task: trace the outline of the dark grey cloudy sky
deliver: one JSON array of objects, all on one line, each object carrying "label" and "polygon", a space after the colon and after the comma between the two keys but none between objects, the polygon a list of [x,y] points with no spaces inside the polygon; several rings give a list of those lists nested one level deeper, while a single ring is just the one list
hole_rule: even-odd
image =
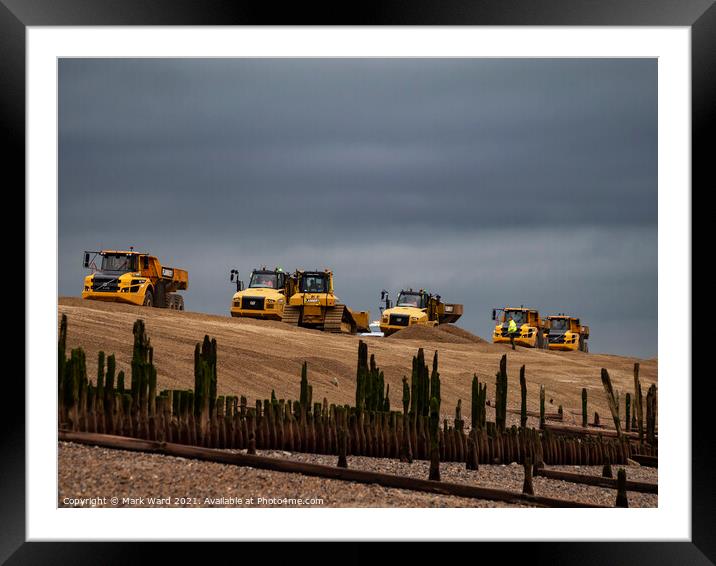
[{"label": "dark grey cloudy sky", "polygon": [[156,254],[166,264],[189,269],[190,287],[184,296],[189,310],[227,314],[231,293],[227,271],[236,266],[244,276],[261,264],[334,269],[337,294],[351,307],[370,310],[375,319],[381,288],[424,287],[440,293],[446,300],[466,304],[461,326],[489,337],[491,307],[508,304],[536,306],[543,314],[560,311],[577,314],[591,327],[590,350],[650,357],[657,355],[657,60],[613,59],[61,59],[59,69],[59,293],[78,296],[82,279],[81,252],[86,249],[133,246]]}]

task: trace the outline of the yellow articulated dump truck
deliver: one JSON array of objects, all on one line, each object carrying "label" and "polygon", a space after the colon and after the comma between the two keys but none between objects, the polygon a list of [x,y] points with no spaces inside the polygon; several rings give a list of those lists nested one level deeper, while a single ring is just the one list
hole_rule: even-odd
[{"label": "yellow articulated dump truck", "polygon": [[442,302],[440,295],[434,295],[424,290],[415,291],[409,289],[400,291],[395,307],[393,307],[386,291],[382,291],[381,300],[386,302],[381,316],[380,329],[386,337],[387,336],[407,327],[416,325],[432,327],[440,324],[456,322],[463,315],[463,304],[447,304]]},{"label": "yellow articulated dump truck", "polygon": [[545,349],[549,346],[547,337],[548,323],[542,320],[537,310],[521,306],[517,308],[513,307],[497,308],[492,310],[492,320],[497,322],[493,334],[493,343],[511,343],[511,338],[508,330],[510,319],[514,320],[517,328],[514,338],[514,343],[524,347]]},{"label": "yellow articulated dump truck", "polygon": [[230,311],[232,317],[246,317],[281,321],[285,306],[295,287],[294,281],[289,274],[283,271],[280,267],[270,270],[264,267],[252,271],[248,287],[244,289],[243,282],[239,280],[238,270],[232,270],[230,275],[231,281],[236,283],[237,292],[233,296]]},{"label": "yellow articulated dump truck", "polygon": [[589,337],[589,326],[582,326],[579,318],[571,317],[562,313],[557,315],[548,316],[547,319],[549,329],[548,340],[548,346],[550,350],[565,351],[577,351],[588,352],[588,345],[586,341]]},{"label": "yellow articulated dump truck", "polygon": [[328,332],[354,334],[358,332],[369,332],[369,311],[353,311],[340,302],[339,298],[334,294],[333,272],[327,269],[323,271],[297,270],[293,276],[295,287],[288,303],[284,308],[282,321],[291,325],[318,329]]},{"label": "yellow articulated dump truck", "polygon": [[185,270],[161,265],[157,257],[146,253],[138,253],[131,246],[129,251],[118,250],[84,251],[83,266],[93,272],[84,278],[83,299],[107,301],[165,308],[176,310],[184,310],[184,298],[176,292],[188,288],[188,274]]}]

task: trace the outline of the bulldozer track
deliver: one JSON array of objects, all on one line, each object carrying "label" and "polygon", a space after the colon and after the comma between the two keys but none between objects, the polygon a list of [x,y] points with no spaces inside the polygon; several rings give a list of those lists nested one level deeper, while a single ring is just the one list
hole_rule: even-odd
[{"label": "bulldozer track", "polygon": [[351,333],[343,328],[343,320],[346,314],[346,306],[341,304],[337,304],[333,307],[327,307],[326,310],[324,322],[324,331],[334,333],[342,333],[340,332]]},{"label": "bulldozer track", "polygon": [[301,312],[300,307],[286,305],[283,311],[282,320],[283,322],[294,326],[298,326]]}]

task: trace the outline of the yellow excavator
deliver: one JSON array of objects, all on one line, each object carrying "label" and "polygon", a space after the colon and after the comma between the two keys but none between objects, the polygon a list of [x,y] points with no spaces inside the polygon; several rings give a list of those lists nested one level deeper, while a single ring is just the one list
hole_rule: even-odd
[{"label": "yellow excavator", "polygon": [[511,338],[508,330],[509,320],[513,319],[517,326],[517,331],[514,337],[514,344],[525,347],[543,349],[548,349],[548,322],[541,319],[538,310],[522,307],[515,307],[496,308],[492,310],[492,320],[497,322],[493,334],[493,343],[511,343]]},{"label": "yellow excavator", "polygon": [[184,298],[176,292],[188,288],[188,271],[172,267],[162,266],[157,257],[146,253],[138,253],[131,246],[129,250],[116,250],[84,251],[83,266],[93,272],[84,278],[83,299],[125,303],[139,305],[167,308],[174,310],[184,310]]},{"label": "yellow excavator", "polygon": [[577,350],[587,353],[588,349],[587,339],[589,338],[589,327],[581,325],[580,319],[560,313],[560,314],[547,317],[549,330],[548,339],[548,346],[550,350],[565,351],[573,351]]},{"label": "yellow excavator", "polygon": [[232,269],[230,273],[230,280],[236,284],[236,292],[232,298],[230,312],[232,317],[243,317],[274,320],[281,320],[285,306],[295,287],[295,283],[291,276],[280,267],[271,270],[264,266],[252,271],[248,287],[245,288],[236,269]]},{"label": "yellow excavator", "polygon": [[328,332],[354,334],[360,332],[369,332],[369,311],[353,311],[341,302],[334,292],[333,272],[326,269],[321,271],[296,270],[294,275],[295,289],[283,311],[282,321],[291,325],[318,329]]},{"label": "yellow excavator", "polygon": [[463,315],[463,304],[447,304],[442,302],[440,295],[434,295],[424,290],[415,291],[411,288],[407,290],[401,290],[398,296],[396,304],[393,308],[387,291],[383,290],[381,294],[381,302],[384,302],[380,323],[380,329],[386,337],[409,326],[420,326],[433,327],[440,324],[456,322]]}]

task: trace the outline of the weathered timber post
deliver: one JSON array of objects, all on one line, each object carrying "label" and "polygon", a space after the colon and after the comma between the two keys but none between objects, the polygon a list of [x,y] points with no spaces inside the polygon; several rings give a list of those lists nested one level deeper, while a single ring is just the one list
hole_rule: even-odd
[{"label": "weathered timber post", "polygon": [[430,401],[430,381],[428,368],[425,364],[424,350],[419,347],[417,356],[413,357],[413,363],[411,381],[411,405],[410,412],[422,416],[428,416]]},{"label": "weathered timber post", "polygon": [[619,468],[617,476],[617,491],[615,507],[627,508],[629,507],[628,503],[626,487],[626,472],[623,468]]},{"label": "weathered timber post", "polygon": [[411,401],[410,392],[410,388],[407,381],[407,377],[403,376],[402,380],[403,392],[402,399],[403,411],[404,415],[407,415],[410,405],[410,399]]},{"label": "weathered timber post", "polygon": [[104,394],[103,405],[110,410],[105,409],[104,421],[105,431],[113,430],[113,415],[115,383],[114,384],[116,364],[115,357],[113,354],[107,357],[106,363],[107,367],[104,382]]},{"label": "weathered timber post", "polygon": [[72,430],[79,430],[80,405],[82,384],[86,381],[86,367],[85,354],[81,347],[71,350],[70,359],[66,362],[65,371],[65,383],[63,387],[65,409],[71,425]]},{"label": "weathered timber post", "polygon": [[587,407],[588,397],[587,388],[582,388],[582,427],[586,428],[588,425],[588,409]]},{"label": "weathered timber post", "polygon": [[479,454],[477,437],[478,431],[473,427],[467,437],[467,448],[466,469],[471,470],[479,470]]},{"label": "weathered timber post", "polygon": [[461,403],[461,399],[458,400],[455,411],[455,415],[454,424],[455,429],[462,432],[464,428],[464,422],[462,418],[462,414],[461,410],[462,408]]},{"label": "weathered timber post", "polygon": [[440,463],[439,454],[438,433],[439,423],[439,406],[437,398],[433,397],[430,401],[429,430],[430,436],[430,461],[429,480],[440,481],[440,471],[439,467]]},{"label": "weathered timber post", "polygon": [[642,444],[644,439],[644,430],[643,398],[639,375],[640,366],[638,362],[634,364],[634,401],[636,406],[637,422],[640,444]]},{"label": "weathered timber post", "polygon": [[150,376],[155,369],[153,365],[153,350],[149,338],[146,334],[144,322],[141,318],[134,322],[133,330],[134,338],[133,354],[131,364],[131,370],[132,412],[135,419],[135,433],[140,437],[145,439],[148,435],[148,422],[149,386]]},{"label": "weathered timber post", "polygon": [[620,394],[619,389],[615,390],[615,402],[617,417],[620,421],[621,422],[620,401]]},{"label": "weathered timber post", "polygon": [[249,408],[247,411],[248,439],[247,454],[256,454],[256,425],[255,412],[253,408]]},{"label": "weathered timber post", "polygon": [[89,382],[87,389],[87,403],[86,401],[87,409],[87,430],[90,432],[97,432],[96,406],[97,388],[93,386]]},{"label": "weathered timber post", "polygon": [[520,379],[521,402],[520,423],[520,427],[524,429],[527,425],[527,390],[525,374],[525,365],[522,365],[520,369],[519,379]]},{"label": "weathered timber post", "polygon": [[411,428],[410,424],[411,416],[408,411],[411,402],[410,389],[407,382],[407,378],[404,376],[402,381],[403,385],[403,395],[402,399],[403,403],[402,428],[402,437],[400,457],[400,461],[403,462],[412,463],[413,459],[413,453],[411,445]]},{"label": "weathered timber post", "polygon": [[532,461],[529,456],[525,458],[523,466],[524,472],[523,494],[530,495],[534,495],[533,479],[532,474]]},{"label": "weathered timber post", "polygon": [[[291,408],[292,404],[289,399],[284,406],[284,413],[283,417],[285,425],[285,447],[288,451],[293,452],[295,447],[294,438],[295,433],[294,432],[292,415]],[[246,438],[248,439],[248,435]]]},{"label": "weathered timber post", "polygon": [[611,464],[611,459],[608,455],[606,458],[605,464],[604,462],[602,473],[602,477],[609,478],[613,478],[613,474]]},{"label": "weathered timber post", "polygon": [[507,384],[508,380],[507,373],[507,358],[506,354],[501,357],[499,370],[496,375],[496,405],[495,409],[496,413],[495,421],[497,429],[501,432],[505,430],[507,401]]},{"label": "weathered timber post", "polygon": [[201,345],[197,343],[195,347],[194,358],[195,387],[194,392],[194,401],[191,413],[198,422],[198,440],[201,446],[206,446],[211,441],[209,427],[216,400],[217,380],[217,344],[215,339],[210,339],[206,334]]},{"label": "weathered timber post", "polygon": [[360,439],[361,455],[368,455],[368,438],[366,434],[365,412],[362,411],[356,415],[357,418],[358,432]]},{"label": "weathered timber post", "polygon": [[545,423],[545,390],[544,385],[540,385],[540,429],[544,429]]},{"label": "weathered timber post", "polygon": [[631,396],[628,391],[625,396],[625,428],[626,432],[631,432]]},{"label": "weathered timber post", "polygon": [[105,382],[105,355],[104,351],[98,351],[98,356],[96,390],[96,401],[95,405],[100,417],[103,415],[103,406],[105,394],[104,384]]},{"label": "weathered timber post", "polygon": [[58,395],[59,405],[62,405],[65,380],[66,352],[67,322],[67,318],[65,314],[62,314],[60,325],[58,343]]},{"label": "weathered timber post", "polygon": [[338,445],[338,459],[337,466],[343,468],[348,468],[347,459],[347,421],[345,408],[339,407],[337,410],[337,417],[336,415],[337,423]]},{"label": "weathered timber post", "polygon": [[430,377],[430,399],[434,398],[437,400],[438,408],[438,413],[441,405],[441,398],[440,381],[438,369],[438,354],[437,349],[434,353],[432,368],[432,371]]},{"label": "weathered timber post", "polygon": [[471,385],[471,429],[479,429],[479,382],[476,375],[474,373]]},{"label": "weathered timber post", "polygon": [[367,344],[360,339],[358,349],[358,354],[356,380],[355,405],[357,409],[362,409],[365,405],[367,381],[369,369],[368,362],[368,349]]},{"label": "weathered timber post", "polygon": [[647,403],[646,436],[648,443],[653,446],[656,444],[656,396],[657,392],[656,387],[653,383],[648,390],[646,399]]},{"label": "weathered timber post", "polygon": [[606,394],[607,400],[613,419],[617,433],[621,438],[622,433],[617,402],[615,396],[610,377],[606,369],[602,367],[601,372],[601,379]]}]

